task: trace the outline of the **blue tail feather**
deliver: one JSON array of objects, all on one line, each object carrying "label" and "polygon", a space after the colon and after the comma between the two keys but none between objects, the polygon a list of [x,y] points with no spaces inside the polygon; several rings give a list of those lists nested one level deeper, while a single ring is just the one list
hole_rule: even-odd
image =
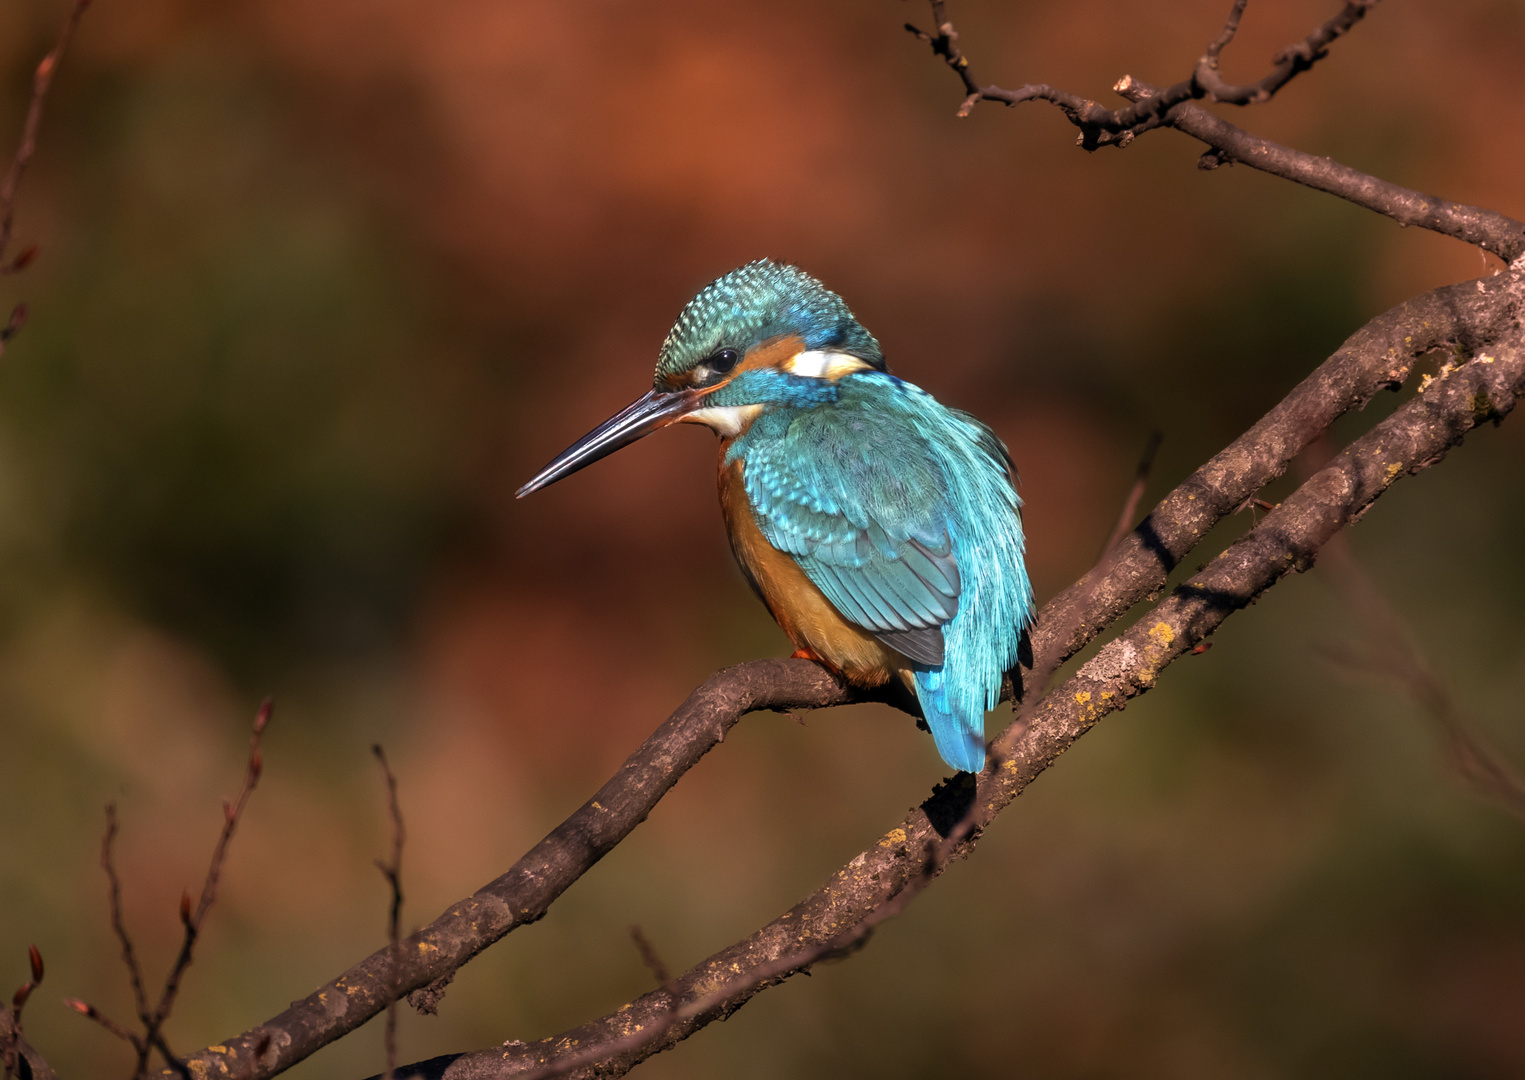
[{"label": "blue tail feather", "polygon": [[919,701],[940,755],[948,765],[960,771],[978,773],[985,765],[984,713],[962,719],[950,709],[944,670],[940,667],[913,670]]}]

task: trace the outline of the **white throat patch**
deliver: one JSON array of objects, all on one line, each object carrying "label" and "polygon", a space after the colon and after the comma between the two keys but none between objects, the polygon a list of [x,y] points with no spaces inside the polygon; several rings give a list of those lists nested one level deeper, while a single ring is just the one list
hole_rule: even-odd
[{"label": "white throat patch", "polygon": [[681,418],[683,422],[702,423],[711,428],[724,437],[733,438],[743,433],[763,410],[763,406],[758,404],[737,406],[722,406],[700,408],[686,414]]}]

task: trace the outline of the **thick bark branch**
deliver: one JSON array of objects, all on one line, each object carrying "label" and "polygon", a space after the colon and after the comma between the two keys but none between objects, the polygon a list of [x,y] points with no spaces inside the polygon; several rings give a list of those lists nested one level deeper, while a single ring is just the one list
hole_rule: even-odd
[{"label": "thick bark branch", "polygon": [[[1494,340],[1426,385],[1419,395],[1350,446],[1244,536],[1084,665],[1041,705],[1030,725],[1011,724],[993,743],[993,766],[979,776],[972,814],[982,828],[1098,720],[1151,689],[1163,669],[1286,575],[1310,568],[1321,545],[1358,518],[1398,479],[1433,466],[1475,426],[1502,421],[1525,393],[1525,333],[1520,322],[1522,274],[1508,282],[1515,301],[1492,326]],[[413,1074],[443,1080],[485,1080],[515,1076],[615,1076],[735,1010],[761,990],[811,966],[822,954],[820,947],[867,920],[927,872],[927,854],[960,816],[958,790],[942,789],[839,871],[824,887],[748,938],[710,957],[670,983],[604,1017],[551,1038],[432,1060],[416,1066]],[[979,842],[977,832],[962,847],[965,854]]]},{"label": "thick bark branch", "polygon": [[1252,427],[1165,497],[1124,541],[1107,566],[1092,571],[1051,601],[1045,608],[1033,635],[1034,654],[1072,655],[1133,605],[1164,587],[1170,573],[1212,527],[1285,470],[1295,456],[1349,410],[1361,408],[1382,389],[1396,389],[1409,377],[1415,359],[1435,350],[1454,349],[1470,354],[1504,338],[1525,304],[1518,273],[1444,287],[1398,305],[1364,326]]},{"label": "thick bark branch", "polygon": [[[555,898],[638,825],[678,779],[748,711],[824,707],[862,699],[811,662],[762,659],[719,672],[699,688],[628,760],[600,791],[505,874],[405,941],[395,974],[384,948],[267,1023],[189,1060],[208,1077],[268,1077],[283,1070],[378,1014],[395,991],[404,994],[444,978],[511,930],[541,917]],[[1172,570],[1216,522],[1282,472],[1293,457],[1341,414],[1408,378],[1414,358],[1441,347],[1474,353],[1509,337],[1525,304],[1521,275],[1513,273],[1437,290],[1393,309],[1363,328],[1262,420],[1166,497],[1098,570],[1046,605],[1032,636],[1036,655],[1070,656],[1134,604],[1159,592]],[[938,812],[937,795],[927,805]]]},{"label": "thick bark branch", "polygon": [[723,670],[707,680],[644,742],[596,794],[500,877],[455,905],[429,925],[402,941],[394,967],[390,944],[265,1023],[215,1048],[195,1054],[187,1061],[198,1077],[252,1080],[275,1075],[377,1015],[393,999],[446,977],[513,929],[541,918],[555,899],[643,821],[664,794],[747,712],[812,708],[863,700],[818,666],[807,661],[759,660]]}]

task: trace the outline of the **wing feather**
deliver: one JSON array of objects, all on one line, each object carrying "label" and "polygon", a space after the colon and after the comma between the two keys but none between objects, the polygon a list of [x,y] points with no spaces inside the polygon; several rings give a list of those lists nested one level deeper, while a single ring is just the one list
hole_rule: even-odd
[{"label": "wing feather", "polygon": [[943,628],[957,613],[962,582],[948,529],[949,506],[942,474],[928,447],[866,410],[808,409],[758,420],[776,425],[769,438],[749,440],[743,477],[748,497],[763,534],[773,546],[793,556],[810,579],[847,620],[871,632],[915,662],[935,666],[944,660]]}]

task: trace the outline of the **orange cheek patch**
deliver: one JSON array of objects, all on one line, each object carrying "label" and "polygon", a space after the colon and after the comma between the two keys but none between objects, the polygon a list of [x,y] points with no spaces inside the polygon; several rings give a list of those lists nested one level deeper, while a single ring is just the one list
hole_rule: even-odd
[{"label": "orange cheek patch", "polygon": [[753,348],[743,358],[736,370],[737,374],[746,370],[769,369],[780,369],[801,352],[805,350],[805,343],[798,335],[785,335],[770,339]]}]

